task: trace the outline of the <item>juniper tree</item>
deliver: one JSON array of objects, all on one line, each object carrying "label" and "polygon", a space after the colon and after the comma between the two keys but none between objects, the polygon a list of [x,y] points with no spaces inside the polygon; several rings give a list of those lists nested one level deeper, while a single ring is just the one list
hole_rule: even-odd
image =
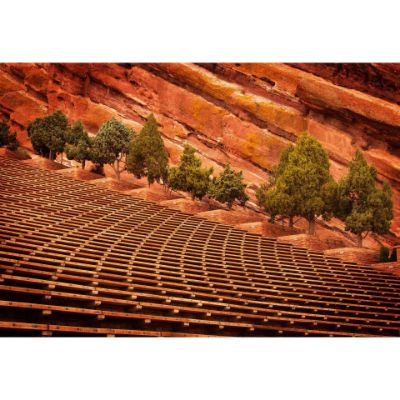
[{"label": "juniper tree", "polygon": [[133,130],[125,126],[113,117],[101,126],[93,142],[91,150],[91,160],[101,166],[108,163],[112,167],[118,180],[120,180],[120,174],[126,167],[121,165],[121,163],[128,150],[129,143],[134,134]]},{"label": "juniper tree", "polygon": [[47,140],[45,136],[46,131],[44,122],[43,118],[37,118],[29,124],[27,128],[28,136],[30,139],[33,148],[36,152],[42,156],[47,157],[49,156],[50,151],[47,145]]},{"label": "juniper tree", "polygon": [[314,235],[315,229],[315,221],[318,216],[328,217],[328,209],[325,201],[327,188],[332,184],[332,179],[329,170],[329,159],[327,153],[316,139],[304,132],[299,138],[294,149],[289,153],[286,167],[284,171],[277,181],[277,189],[288,195],[293,205],[293,214],[305,218],[309,224],[309,233]]},{"label": "juniper tree", "polygon": [[348,175],[341,180],[338,185],[338,200],[335,215],[340,218],[345,222],[345,229],[357,235],[357,245],[361,248],[363,239],[367,236],[369,232],[374,232],[378,234],[383,234],[389,231],[393,213],[392,193],[390,187],[385,181],[381,189],[376,186],[376,179],[377,173],[374,167],[368,165],[363,156],[361,151],[357,150],[354,158],[349,164],[349,170]]},{"label": "juniper tree", "polygon": [[290,199],[289,195],[282,189],[282,181],[279,182],[279,191],[276,187],[278,179],[284,172],[287,167],[290,153],[294,150],[294,146],[291,143],[281,154],[278,165],[273,167],[270,176],[269,182],[260,186],[256,191],[256,197],[259,205],[264,211],[270,215],[270,222],[274,223],[277,215],[281,215],[289,219],[289,226],[293,227],[293,218],[295,214],[295,205],[293,199]]},{"label": "juniper tree", "polygon": [[168,177],[168,154],[164,146],[163,140],[158,129],[156,120],[153,114],[150,114],[145,124],[139,134],[132,139],[129,146],[129,151],[126,160],[126,169],[140,179],[140,178],[147,175],[148,184],[151,185],[155,181],[165,183]]},{"label": "juniper tree", "polygon": [[243,206],[248,199],[249,199],[245,191],[247,185],[243,183],[243,175],[242,171],[236,172],[232,170],[229,164],[224,168],[224,170],[218,177],[213,179],[210,185],[209,196],[222,203],[227,203],[229,210],[232,206],[234,201],[238,200]]},{"label": "juniper tree", "polygon": [[83,124],[80,120],[77,120],[72,126],[68,127],[67,131],[65,136],[66,144],[75,145],[84,137],[88,135],[86,130]]},{"label": "juniper tree", "polygon": [[52,114],[43,118],[38,118],[30,123],[27,130],[34,150],[44,156],[48,156],[50,159],[54,159],[58,153],[63,153],[64,151],[68,126],[68,122],[67,118],[63,112],[58,110]]},{"label": "juniper tree", "polygon": [[197,157],[195,155],[196,150],[192,147],[186,144],[180,159],[180,164],[176,167],[170,168],[168,176],[168,186],[173,190],[181,190],[190,193],[193,199],[201,199],[208,193],[210,184],[210,177],[213,171],[212,167],[208,169],[201,167],[201,160]]},{"label": "juniper tree", "polygon": [[264,209],[269,210],[274,215],[281,215],[289,217],[290,225],[292,225],[294,216],[299,216],[305,218],[309,224],[308,232],[312,235],[315,231],[315,221],[318,216],[322,216],[326,218],[330,216],[331,207],[325,202],[328,197],[327,193],[333,185],[333,180],[330,175],[329,170],[329,159],[327,154],[318,141],[307,133],[303,133],[297,141],[296,146],[292,146],[283,152],[280,162],[276,170],[276,175],[274,176],[272,189],[267,190],[264,196],[258,196],[265,201]]},{"label": "juniper tree", "polygon": [[264,211],[270,215],[270,222],[273,223],[275,222],[276,216],[280,215],[288,218],[289,222],[289,227],[293,227],[293,218],[296,214],[296,210],[294,201],[290,197],[285,191],[278,188],[274,185],[271,186],[267,185],[261,185],[256,191],[256,195],[259,205]]},{"label": "juniper tree", "polygon": [[81,163],[82,170],[83,168],[84,170],[86,161],[91,158],[91,148],[92,142],[87,133],[82,123],[78,119],[73,126],[68,129],[66,137],[67,145],[66,143],[65,151],[68,159],[72,159],[76,161]]},{"label": "juniper tree", "polygon": [[10,129],[8,124],[4,119],[0,124],[0,147],[6,146],[9,150],[15,151],[19,146],[19,142],[18,141],[15,133],[10,132]]}]

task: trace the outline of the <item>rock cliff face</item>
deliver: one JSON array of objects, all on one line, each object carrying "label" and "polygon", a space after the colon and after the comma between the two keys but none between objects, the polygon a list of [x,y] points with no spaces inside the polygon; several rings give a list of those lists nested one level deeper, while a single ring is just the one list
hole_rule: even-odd
[{"label": "rock cliff face", "polygon": [[362,149],[368,161],[377,167],[379,180],[388,179],[394,193],[395,215],[391,230],[400,237],[400,64],[150,64],[0,64],[0,113],[8,118],[25,146],[29,146],[26,131],[27,124],[36,117],[45,115],[59,108],[65,112],[71,120],[81,119],[90,132],[95,133],[100,125],[114,114],[136,130],[140,128],[150,111],[154,113],[161,127],[166,146],[174,163],[178,160],[184,142],[188,142],[198,149],[206,165],[213,166],[217,174],[228,160],[234,168],[242,169],[251,189],[267,179],[270,168],[277,163],[282,150],[302,132],[307,130],[318,139],[329,153],[333,175],[338,178],[346,174],[346,165],[358,147]]}]

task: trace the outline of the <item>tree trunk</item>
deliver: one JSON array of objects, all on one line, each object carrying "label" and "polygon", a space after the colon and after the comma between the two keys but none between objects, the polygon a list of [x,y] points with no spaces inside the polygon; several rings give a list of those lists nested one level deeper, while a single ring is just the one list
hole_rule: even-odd
[{"label": "tree trunk", "polygon": [[316,225],[315,219],[313,219],[308,221],[309,223],[309,228],[308,232],[310,235],[314,235],[315,233],[315,223]]},{"label": "tree trunk", "polygon": [[292,228],[293,228],[293,216],[290,216],[289,219],[289,227]]},{"label": "tree trunk", "polygon": [[360,233],[358,234],[357,235],[357,247],[361,248],[362,246],[362,234]]},{"label": "tree trunk", "polygon": [[117,159],[115,163],[116,165],[114,166],[114,170],[116,174],[117,180],[120,181],[120,175],[119,164],[119,160]]},{"label": "tree trunk", "polygon": [[49,160],[52,160],[52,150],[50,150],[49,153]]},{"label": "tree trunk", "polygon": [[85,169],[85,166],[86,160],[82,160],[81,164],[81,168],[84,169]]},{"label": "tree trunk", "polygon": [[63,166],[63,152],[61,152],[61,163]]}]

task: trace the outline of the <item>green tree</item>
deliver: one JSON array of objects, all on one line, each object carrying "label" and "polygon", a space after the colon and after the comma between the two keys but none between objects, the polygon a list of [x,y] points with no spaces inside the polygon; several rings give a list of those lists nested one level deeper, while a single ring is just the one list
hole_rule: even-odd
[{"label": "green tree", "polygon": [[89,137],[88,134],[81,121],[78,120],[67,130],[65,151],[68,159],[72,159],[76,161],[81,163],[82,170],[85,168],[86,160],[89,160],[91,157],[91,148],[92,142]]},{"label": "green tree", "polygon": [[327,188],[332,184],[332,178],[329,171],[329,159],[327,153],[316,139],[304,132],[299,138],[294,149],[289,153],[286,167],[284,171],[277,181],[277,189],[289,196],[291,202],[293,202],[293,214],[305,218],[309,224],[309,234],[315,234],[315,221],[318,216],[329,217],[329,210],[325,201]]},{"label": "green tree", "polygon": [[140,179],[140,178],[147,175],[148,184],[150,185],[156,181],[165,183],[168,177],[168,154],[164,146],[163,140],[159,132],[156,120],[153,114],[150,114],[145,124],[139,134],[133,137],[129,146],[129,151],[126,160],[126,169]]},{"label": "green tree", "polygon": [[271,188],[267,189],[265,195],[258,195],[259,199],[265,201],[260,205],[273,215],[281,215],[289,217],[290,225],[292,225],[294,216],[299,216],[305,218],[309,224],[309,234],[315,234],[315,221],[318,216],[322,216],[327,219],[331,216],[331,205],[326,202],[331,197],[334,184],[333,180],[329,172],[329,159],[327,154],[318,141],[307,133],[303,133],[299,138],[295,146],[291,146],[282,153],[281,159],[275,171]]},{"label": "green tree", "polygon": [[227,203],[230,210],[235,200],[238,200],[243,206],[249,198],[248,197],[245,191],[247,185],[243,183],[243,175],[242,171],[236,172],[232,170],[229,164],[224,168],[224,170],[218,177],[213,179],[210,185],[209,196],[222,203]]},{"label": "green tree", "polygon": [[289,161],[289,156],[295,148],[291,143],[287,148],[282,151],[278,165],[272,168],[269,181],[268,183],[262,185],[256,189],[256,197],[259,205],[266,213],[270,215],[270,222],[274,224],[276,216],[281,215],[289,219],[289,227],[293,227],[293,218],[296,214],[296,208],[294,202],[286,192],[282,186],[284,181],[279,180],[279,188],[276,187],[278,180],[282,175],[286,169]]},{"label": "green tree", "polygon": [[66,144],[76,145],[83,137],[87,136],[87,132],[83,124],[80,120],[77,120],[74,124],[67,129],[65,137]]},{"label": "green tree", "polygon": [[128,150],[129,143],[134,134],[133,130],[127,127],[113,117],[101,126],[93,142],[91,152],[91,160],[101,166],[108,163],[112,167],[118,180],[120,180],[120,174],[126,167],[121,165],[122,161]]},{"label": "green tree", "polygon": [[0,147],[6,146],[9,150],[15,151],[19,146],[19,142],[18,141],[15,133],[10,132],[8,123],[4,120],[0,123]]},{"label": "green tree", "polygon": [[43,118],[38,118],[30,123],[27,130],[34,150],[44,156],[48,156],[50,159],[54,159],[58,153],[63,153],[64,151],[68,126],[68,122],[67,118],[63,112],[58,110],[52,114]]},{"label": "green tree", "polygon": [[390,187],[385,181],[381,189],[376,186],[376,179],[377,173],[374,167],[368,165],[363,156],[361,151],[357,150],[354,158],[349,164],[349,170],[348,175],[341,180],[338,185],[338,200],[335,215],[340,218],[345,222],[345,229],[357,235],[357,245],[361,248],[363,239],[367,236],[369,232],[374,232],[378,234],[383,234],[389,231],[393,213],[392,193]]},{"label": "green tree", "polygon": [[183,152],[180,159],[180,164],[176,167],[170,168],[168,178],[168,186],[173,190],[181,190],[190,193],[193,199],[201,199],[208,193],[211,180],[210,177],[213,171],[212,167],[208,169],[201,167],[201,160],[197,157],[195,155],[196,150],[189,145],[185,144]]},{"label": "green tree", "polygon": [[293,227],[293,219],[296,214],[296,210],[295,205],[288,194],[283,190],[279,187],[266,185],[261,185],[256,191],[256,196],[259,205],[266,213],[270,215],[270,218],[269,222],[274,223],[277,216],[280,215],[289,219],[289,227]]},{"label": "green tree", "polygon": [[49,157],[50,151],[47,145],[45,124],[43,118],[37,118],[28,125],[27,130],[33,149],[40,155],[45,157]]}]

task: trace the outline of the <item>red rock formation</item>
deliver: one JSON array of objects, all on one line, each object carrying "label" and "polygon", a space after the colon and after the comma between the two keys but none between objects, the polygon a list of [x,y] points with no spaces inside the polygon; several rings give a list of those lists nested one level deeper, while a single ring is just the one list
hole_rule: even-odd
[{"label": "red rock formation", "polygon": [[325,255],[333,257],[339,258],[346,261],[353,262],[361,264],[371,264],[379,262],[379,255],[376,251],[369,249],[363,249],[351,247],[349,248],[345,248],[329,249],[324,251]]},{"label": "red rock formation", "polygon": [[[268,178],[268,170],[278,161],[281,151],[305,129],[318,138],[329,153],[333,175],[338,178],[346,174],[346,165],[353,155],[356,147],[362,148],[368,161],[376,166],[379,180],[387,179],[394,190],[395,216],[391,229],[400,236],[400,111],[398,90],[400,65],[390,64],[199,64],[0,64],[0,113],[10,119],[13,128],[24,145],[29,145],[25,129],[31,120],[60,108],[73,120],[80,119],[93,135],[104,121],[115,115],[136,130],[140,129],[149,112],[155,113],[173,164],[178,162],[184,142],[188,142],[197,148],[205,164],[213,167],[217,174],[228,161],[235,168],[243,170],[245,179],[250,185],[249,194],[254,202],[254,187]],[[375,247],[379,244],[373,239],[367,244]],[[352,237],[346,234],[342,237],[347,241]],[[327,225],[321,225],[321,230],[327,231]],[[343,227],[334,223],[330,228]],[[154,196],[146,191],[143,196]]]},{"label": "red rock formation", "polygon": [[289,243],[297,247],[308,248],[306,249],[312,250],[321,251],[329,249],[330,247],[326,242],[321,240],[318,236],[314,235],[304,234],[296,234],[298,235],[280,236],[278,240],[285,243]]}]

